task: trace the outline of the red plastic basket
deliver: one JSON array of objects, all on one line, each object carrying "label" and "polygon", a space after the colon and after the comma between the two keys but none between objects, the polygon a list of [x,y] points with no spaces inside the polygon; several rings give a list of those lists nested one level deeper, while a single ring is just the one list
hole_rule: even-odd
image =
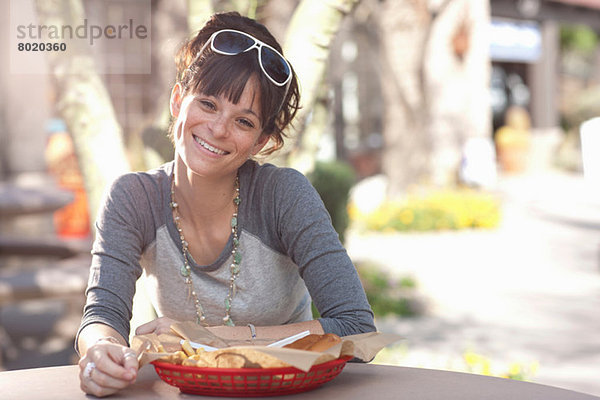
[{"label": "red plastic basket", "polygon": [[152,362],[157,373],[163,381],[179,388],[183,393],[217,396],[240,397],[248,397],[271,396],[304,392],[315,388],[331,380],[340,374],[349,358],[345,357],[313,366],[307,373],[294,367],[254,369],[246,368],[242,369],[206,368],[177,365],[156,361]]}]

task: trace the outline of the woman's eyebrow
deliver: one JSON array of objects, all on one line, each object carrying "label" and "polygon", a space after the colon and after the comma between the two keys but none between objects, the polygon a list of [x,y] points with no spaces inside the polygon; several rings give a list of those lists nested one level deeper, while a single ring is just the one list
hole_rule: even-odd
[{"label": "woman's eyebrow", "polygon": [[251,114],[255,116],[256,118],[260,119],[259,115],[251,109],[243,109],[242,112],[249,114]]}]

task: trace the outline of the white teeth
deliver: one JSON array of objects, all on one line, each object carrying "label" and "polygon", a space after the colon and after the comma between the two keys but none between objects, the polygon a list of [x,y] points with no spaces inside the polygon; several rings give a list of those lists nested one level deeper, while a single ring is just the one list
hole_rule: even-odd
[{"label": "white teeth", "polygon": [[228,152],[226,152],[220,149],[216,148],[205,142],[203,140],[196,136],[194,136],[195,141],[203,147],[208,150],[216,154],[220,155],[224,155]]}]

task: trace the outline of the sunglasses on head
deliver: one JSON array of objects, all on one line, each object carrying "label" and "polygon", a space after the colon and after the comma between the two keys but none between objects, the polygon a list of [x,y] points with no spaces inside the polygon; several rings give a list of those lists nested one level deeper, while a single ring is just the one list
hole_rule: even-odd
[{"label": "sunglasses on head", "polygon": [[277,50],[265,43],[244,32],[230,29],[225,29],[214,32],[198,54],[202,54],[205,47],[210,44],[212,50],[217,53],[223,55],[237,55],[251,50],[255,48],[257,49],[259,64],[263,72],[270,81],[277,86],[284,86],[290,82],[292,75],[292,70],[290,65],[287,61]]}]

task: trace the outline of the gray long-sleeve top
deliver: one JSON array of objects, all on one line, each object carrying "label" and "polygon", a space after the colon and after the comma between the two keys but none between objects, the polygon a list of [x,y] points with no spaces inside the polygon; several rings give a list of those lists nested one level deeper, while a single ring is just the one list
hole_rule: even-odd
[{"label": "gray long-sleeve top", "polygon": [[[239,251],[242,256],[241,271],[236,279],[237,293],[233,301],[231,316],[237,325],[252,323],[259,326],[288,324],[312,319],[311,298],[321,315],[320,321],[324,330],[342,336],[375,330],[373,315],[355,269],[331,224],[330,218],[314,188],[303,175],[294,170],[248,161],[239,170],[241,204],[238,211]],[[97,231],[83,317],[80,330],[92,323],[102,323],[113,327],[125,338],[129,337],[132,303],[136,281],[143,273],[148,294],[158,315],[180,320],[195,320],[195,308],[179,270],[184,263],[179,235],[176,229],[169,204],[173,162],[151,171],[126,174],[116,180],[106,195],[96,223]],[[210,265],[197,265],[188,253],[195,290],[210,325],[220,325],[225,314],[224,302],[229,284],[232,242],[231,236],[218,259]]]}]

